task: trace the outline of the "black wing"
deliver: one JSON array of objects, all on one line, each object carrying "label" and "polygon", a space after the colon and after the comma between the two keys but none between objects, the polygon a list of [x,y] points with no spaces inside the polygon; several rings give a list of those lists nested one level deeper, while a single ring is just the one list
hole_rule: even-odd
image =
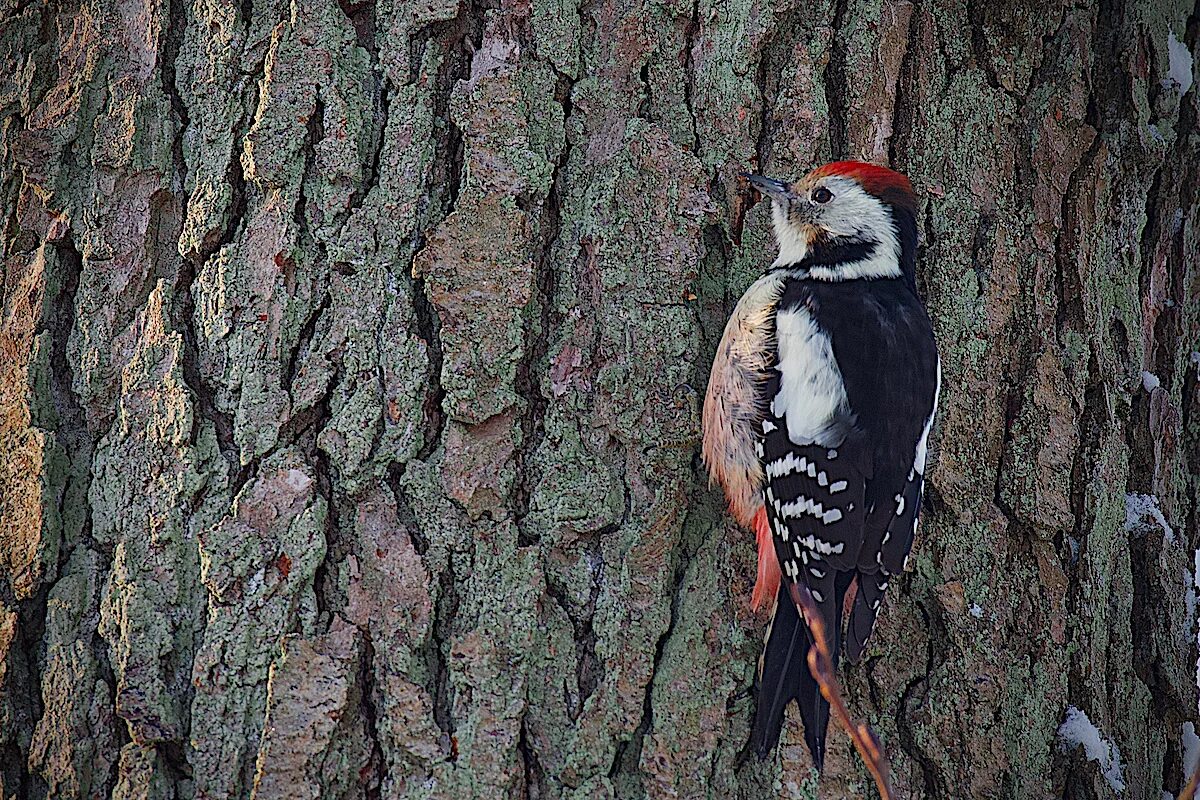
[{"label": "black wing", "polygon": [[824,444],[797,445],[789,439],[785,417],[772,414],[764,422],[762,459],[765,478],[765,503],[780,565],[786,580],[803,582],[811,591],[819,606],[832,609],[836,572],[855,570],[861,548],[865,513],[866,476],[870,474],[868,452],[862,437],[843,435]]},{"label": "black wing", "polygon": [[809,307],[804,304],[781,307],[776,315],[779,350],[775,372],[762,388],[766,413],[757,447],[764,474],[764,502],[783,579],[763,657],[759,700],[752,740],[759,755],[764,758],[777,741],[785,707],[793,698],[797,701],[804,724],[805,738],[819,770],[823,761],[829,709],[806,665],[806,655],[811,641],[789,594],[788,585],[794,582],[808,587],[829,632],[835,661],[839,650],[842,601],[855,573],[861,547],[866,513],[865,494],[871,470],[869,442],[855,429],[827,335],[818,329]]},{"label": "black wing", "polygon": [[808,587],[831,634],[835,663],[841,648],[841,620],[844,595],[855,580],[859,583],[846,641],[848,658],[858,660],[872,628],[890,575],[900,570],[911,545],[921,499],[923,462],[917,465],[918,442],[927,434],[937,384],[937,359],[928,318],[912,290],[900,281],[852,281],[838,284],[792,279],[782,295],[776,315],[779,355],[773,377],[763,385],[766,416],[758,445],[764,472],[764,501],[783,578],[774,625],[764,650],[761,690],[752,739],[761,757],[777,741],[784,708],[793,697],[799,702],[807,742],[819,769],[823,758],[828,709],[805,665],[809,635],[791,607],[786,586],[794,581]]},{"label": "black wing", "polygon": [[859,586],[850,620],[846,645],[848,659],[858,661],[872,629],[891,575],[901,572],[913,541],[922,499],[924,475],[924,446],[935,409],[939,377],[938,358],[929,317],[911,288],[898,280],[811,285],[818,323],[828,332],[857,430],[865,438],[873,471],[866,484],[863,532],[856,565]]}]

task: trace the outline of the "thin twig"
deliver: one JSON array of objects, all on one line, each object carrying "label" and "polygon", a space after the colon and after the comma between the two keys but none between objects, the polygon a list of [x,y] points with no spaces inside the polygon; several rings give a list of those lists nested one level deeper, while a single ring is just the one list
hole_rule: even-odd
[{"label": "thin twig", "polygon": [[[807,588],[794,583],[790,587],[792,599],[802,614],[810,632],[815,646],[809,648],[808,661],[810,672],[816,680],[835,717],[850,736],[863,761],[874,778],[881,800],[892,800],[893,796],[890,786],[890,765],[875,733],[866,723],[855,723],[842,697],[837,680],[825,625],[815,601]],[[1191,800],[1190,796],[1180,800]]]}]

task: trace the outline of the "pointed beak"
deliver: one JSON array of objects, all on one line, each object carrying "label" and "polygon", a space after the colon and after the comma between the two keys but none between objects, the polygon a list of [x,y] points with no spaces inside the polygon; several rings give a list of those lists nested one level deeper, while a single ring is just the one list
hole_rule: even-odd
[{"label": "pointed beak", "polygon": [[774,179],[746,173],[741,174],[757,191],[766,196],[783,200],[790,195],[790,187],[784,182]]}]

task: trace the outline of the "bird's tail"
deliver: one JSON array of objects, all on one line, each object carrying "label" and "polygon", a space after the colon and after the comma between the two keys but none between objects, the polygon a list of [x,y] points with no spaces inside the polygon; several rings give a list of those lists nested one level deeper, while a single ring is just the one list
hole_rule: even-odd
[{"label": "bird's tail", "polygon": [[[830,708],[808,666],[807,656],[811,643],[811,636],[786,586],[781,584],[760,667],[760,681],[758,703],[752,731],[751,743],[759,759],[765,759],[779,741],[786,706],[795,698],[800,709],[806,743],[818,771],[823,767]],[[833,619],[826,621],[835,668],[839,657],[841,634],[840,627],[841,599],[846,587],[839,585],[835,603],[830,603]]]}]

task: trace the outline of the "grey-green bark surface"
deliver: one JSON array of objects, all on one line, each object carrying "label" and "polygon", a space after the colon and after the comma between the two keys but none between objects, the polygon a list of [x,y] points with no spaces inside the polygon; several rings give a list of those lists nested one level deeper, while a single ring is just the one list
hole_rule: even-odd
[{"label": "grey-green bark surface", "polygon": [[[1111,798],[1101,766],[1055,736],[1073,704],[1119,749],[1124,798],[1157,800],[1182,784],[1184,722],[1197,720],[1194,562],[1200,470],[1200,133],[1192,78],[1200,12],[1186,3],[1130,1],[993,4],[977,0],[496,0],[165,0],[0,0],[0,301],[0,798],[812,798],[815,788],[795,718],[774,761],[745,757],[762,620],[747,607],[755,560],[751,536],[730,524],[698,461],[699,407],[714,346],[735,298],[772,257],[767,209],[740,214],[735,175],[746,168],[788,178],[836,156],[885,162],[911,175],[921,200],[920,281],[941,343],[945,378],[915,569],[894,584],[865,663],[842,672],[853,710],[881,733],[901,798]],[[844,736],[834,732],[821,797],[871,797],[873,789]]]}]

